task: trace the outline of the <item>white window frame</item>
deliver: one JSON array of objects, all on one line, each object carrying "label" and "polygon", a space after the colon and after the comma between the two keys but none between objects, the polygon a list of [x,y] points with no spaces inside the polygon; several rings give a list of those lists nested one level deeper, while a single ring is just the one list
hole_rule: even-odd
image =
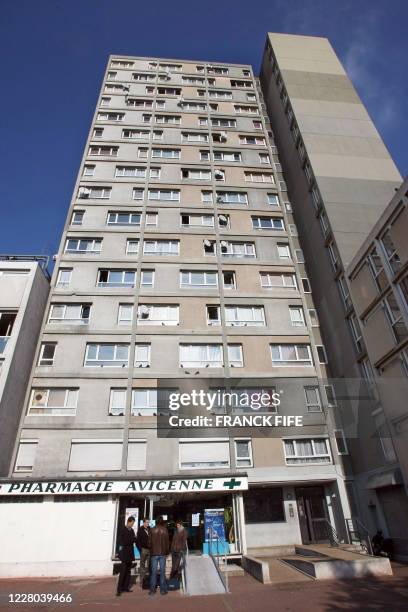
[{"label": "white window frame", "polygon": [[[252,442],[251,438],[234,438],[234,446],[235,468],[252,468],[254,464],[253,463],[253,459]],[[247,457],[243,457],[239,458],[237,452],[237,442],[248,442],[248,453]],[[247,463],[240,463],[240,461],[247,461]]]},{"label": "white window frame", "polygon": [[[296,277],[295,273],[277,273],[264,271],[260,271],[260,277],[261,287],[267,289],[276,290],[282,289],[293,290],[297,291],[298,289]],[[279,285],[275,285],[271,282],[273,278],[281,278],[283,284]],[[285,277],[290,277],[294,284],[286,284]],[[267,283],[264,282],[264,279],[267,279]]]},{"label": "white window frame", "polygon": [[[27,416],[75,416],[78,402],[79,388],[66,388],[62,387],[40,388],[32,388],[28,408]],[[65,392],[64,402],[63,406],[49,406],[50,396],[53,391]],[[41,393],[45,394],[45,402],[43,406],[33,404],[35,395]],[[33,412],[36,410],[40,410],[44,410],[41,412]]]},{"label": "white window frame", "polygon": [[[313,367],[313,362],[311,349],[310,345],[306,344],[274,344],[270,344],[272,365],[275,367],[291,367],[294,365],[309,367]],[[294,348],[296,357],[296,359],[282,359],[282,348],[287,346]],[[310,359],[298,359],[299,354],[298,347],[306,348]],[[274,360],[272,350],[275,346],[278,348],[281,359],[278,360]]]},{"label": "white window frame", "polygon": [[[298,467],[301,465],[332,464],[332,458],[329,440],[323,437],[316,436],[312,438],[285,438],[282,440],[284,449],[285,462],[287,466],[294,466]],[[297,452],[297,441],[304,442],[311,442],[312,450],[312,455],[302,455]],[[326,453],[322,454],[316,452],[315,440],[324,441],[326,446]],[[285,442],[292,442],[294,446],[295,455],[288,455]],[[302,461],[302,459],[314,459],[312,458],[321,459],[320,461]],[[325,462],[324,458],[328,458],[329,460]],[[290,461],[291,458],[294,461]]]},{"label": "white window frame", "polygon": [[[87,343],[86,348],[85,354],[84,367],[128,367],[129,359],[129,350],[130,346],[129,343],[117,343],[103,342],[99,343],[95,342],[96,343]],[[113,359],[90,359],[88,355],[89,351],[92,346],[96,346],[97,356],[99,355],[100,349],[103,346],[112,346],[114,350],[113,351]],[[118,348],[122,348],[123,347],[127,347],[127,359],[117,359]]]},{"label": "white window frame", "polygon": [[[145,239],[143,245],[143,251],[144,255],[161,256],[180,256],[180,240],[167,240],[163,239],[149,240]],[[167,244],[171,249],[166,251],[162,250],[157,250],[158,243],[163,245]],[[147,251],[146,246],[149,244],[155,244],[155,251]],[[171,250],[173,246],[177,246],[176,253]]]},{"label": "white window frame", "polygon": [[[180,270],[180,287],[183,288],[202,288],[200,287],[217,288],[218,286],[218,275],[217,271],[186,270]],[[196,284],[198,283],[193,284],[191,281],[193,274],[202,274],[204,282]],[[190,283],[183,283],[183,274],[189,274]],[[207,279],[207,275],[211,275],[212,278],[215,278],[216,282],[212,283],[205,282]]]}]

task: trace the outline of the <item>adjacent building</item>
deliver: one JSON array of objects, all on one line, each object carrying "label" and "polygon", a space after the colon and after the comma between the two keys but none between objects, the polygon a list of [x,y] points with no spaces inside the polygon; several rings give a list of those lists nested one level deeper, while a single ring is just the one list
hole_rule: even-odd
[{"label": "adjacent building", "polygon": [[[384,434],[387,419],[402,418],[403,409],[397,396],[403,397],[407,382],[405,367],[407,323],[403,289],[406,224],[406,185],[394,196],[401,183],[401,177],[359,97],[327,39],[279,34],[268,34],[262,63],[260,79],[265,101],[286,176],[288,188],[329,363],[329,372],[334,388],[346,389],[345,395],[359,397],[352,421],[343,405],[342,416],[347,423],[348,469],[357,476],[347,483],[353,519],[351,529],[372,535],[377,528],[383,528],[386,536],[399,538],[398,548],[406,546],[408,530],[399,513],[406,513],[406,492],[395,468],[397,460],[392,441],[401,448],[401,437],[398,442]],[[398,381],[393,385],[380,385],[384,402],[382,409],[365,382],[381,376],[381,382],[387,370]],[[400,455],[401,468],[406,460]]]},{"label": "adjacent building", "polygon": [[350,291],[350,296],[359,324],[367,384],[375,399],[371,415],[371,426],[367,431],[367,439],[373,435],[377,453],[357,453],[354,462],[355,477],[361,497],[362,518],[373,530],[380,529],[393,540],[395,552],[399,557],[408,558],[408,530],[406,518],[408,514],[408,410],[407,406],[408,346],[408,180],[405,179],[346,270]]},{"label": "adjacent building", "polygon": [[[47,269],[48,258],[34,256],[0,255],[0,429],[1,435],[0,476],[4,477],[8,475],[29,377],[49,291],[49,279]],[[24,462],[30,451],[28,447],[21,446],[19,461]]]},{"label": "adjacent building", "polygon": [[[270,109],[268,118],[262,92],[250,66],[154,58],[110,56],[55,263],[51,289],[24,404],[24,411],[8,476],[1,484],[0,527],[5,544],[0,563],[2,575],[77,575],[110,573],[117,553],[116,533],[128,514],[166,516],[170,524],[180,516],[188,526],[190,549],[205,550],[204,516],[207,509],[224,508],[227,552],[235,556],[260,547],[326,540],[335,532],[340,539],[346,540],[345,519],[351,516],[347,492],[349,480],[348,449],[333,408],[335,397],[328,381],[327,356],[292,208],[302,206],[297,193],[289,197],[274,131],[283,111]],[[288,428],[278,437],[254,437],[252,430],[225,431],[223,437],[163,438],[157,433],[158,389],[202,382],[233,388],[238,380],[251,397],[261,390],[281,393],[281,406],[268,408],[267,414],[300,414],[305,426]],[[388,194],[388,183],[377,193],[377,200]],[[14,540],[14,525],[22,536]]]}]

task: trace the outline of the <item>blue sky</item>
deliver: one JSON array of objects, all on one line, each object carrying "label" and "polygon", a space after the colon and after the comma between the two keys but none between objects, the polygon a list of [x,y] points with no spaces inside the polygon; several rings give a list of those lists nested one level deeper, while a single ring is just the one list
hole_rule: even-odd
[{"label": "blue sky", "polygon": [[0,99],[3,127],[1,139],[0,220],[0,253],[51,254],[57,252],[60,237],[107,59],[110,53],[231,62],[251,63],[258,72],[266,31],[327,36],[344,64],[402,174],[408,174],[407,122],[408,75],[408,3],[404,0],[271,0],[209,0],[200,4],[191,0],[159,0],[145,3],[140,0],[3,0],[1,9],[0,46],[2,61],[2,92]]}]

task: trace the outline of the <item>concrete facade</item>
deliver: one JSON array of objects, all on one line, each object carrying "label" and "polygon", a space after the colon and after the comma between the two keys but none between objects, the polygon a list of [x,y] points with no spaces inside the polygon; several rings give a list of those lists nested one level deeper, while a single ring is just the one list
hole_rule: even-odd
[{"label": "concrete facade", "polygon": [[29,380],[32,363],[49,291],[49,280],[46,272],[42,268],[45,258],[14,256],[0,256],[0,420],[1,442],[0,467],[0,476],[4,477],[8,475],[20,419],[24,402],[26,388]]}]

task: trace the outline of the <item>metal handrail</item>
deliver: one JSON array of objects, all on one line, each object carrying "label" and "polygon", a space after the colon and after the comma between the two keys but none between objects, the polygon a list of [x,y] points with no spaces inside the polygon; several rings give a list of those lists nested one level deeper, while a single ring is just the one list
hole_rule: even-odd
[{"label": "metal handrail", "polygon": [[339,545],[339,538],[337,533],[335,529],[331,523],[328,519],[324,519],[328,534],[330,543],[331,546],[338,547]]},{"label": "metal handrail", "polygon": [[[223,584],[226,591],[228,592],[228,573],[221,570],[220,565],[220,557],[224,557],[224,562],[225,568],[227,565],[227,560],[225,554],[220,553],[219,547],[220,539],[218,535],[214,529],[211,526],[209,529],[209,554],[212,559],[214,563],[220,578]],[[216,543],[216,552],[214,555],[213,548],[213,539]]]},{"label": "metal handrail", "polygon": [[189,556],[189,552],[188,543],[186,539],[186,549],[185,551],[182,555],[183,566],[182,567],[182,576],[181,574],[182,582],[182,588],[185,595],[187,592],[187,573],[186,569]]},{"label": "metal handrail", "polygon": [[[353,536],[355,536],[361,547],[365,550],[367,554],[373,556],[373,552],[370,533],[369,529],[361,522],[359,518],[355,517],[350,518],[345,520],[349,543],[353,545]],[[367,538],[364,539],[364,533]],[[363,535],[362,537],[361,531]]]}]

